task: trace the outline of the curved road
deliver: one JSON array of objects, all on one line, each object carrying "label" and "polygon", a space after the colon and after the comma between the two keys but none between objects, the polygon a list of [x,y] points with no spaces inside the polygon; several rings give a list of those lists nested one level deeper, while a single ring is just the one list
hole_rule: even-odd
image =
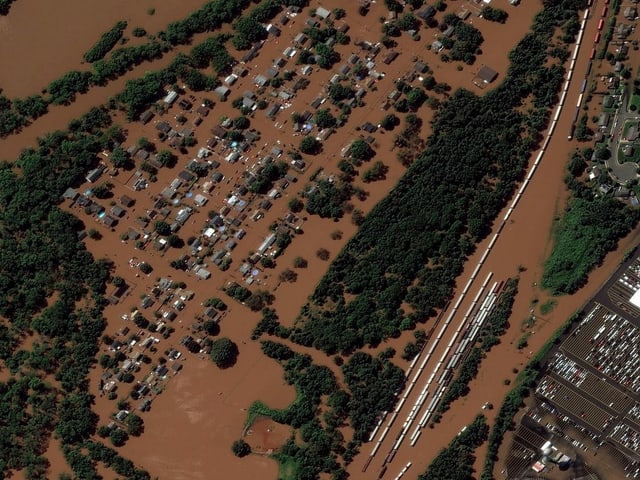
[{"label": "curved road", "polygon": [[635,162],[619,162],[618,155],[620,141],[624,125],[627,120],[638,120],[639,118],[637,114],[628,111],[629,92],[625,87],[621,100],[621,104],[615,115],[611,131],[611,139],[610,148],[612,157],[604,162],[606,167],[610,170],[610,174],[613,179],[623,184],[629,181],[637,178],[638,164]]}]

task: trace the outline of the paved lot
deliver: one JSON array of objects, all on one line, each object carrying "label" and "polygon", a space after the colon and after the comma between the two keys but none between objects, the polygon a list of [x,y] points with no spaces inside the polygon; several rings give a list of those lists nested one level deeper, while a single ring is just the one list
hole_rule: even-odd
[{"label": "paved lot", "polygon": [[631,456],[640,460],[640,309],[628,301],[640,288],[640,259],[636,253],[621,266],[603,287],[586,309],[581,321],[549,358],[546,365],[547,371],[536,388],[536,394],[554,407],[558,416],[567,418],[590,431],[593,437],[608,441]]}]

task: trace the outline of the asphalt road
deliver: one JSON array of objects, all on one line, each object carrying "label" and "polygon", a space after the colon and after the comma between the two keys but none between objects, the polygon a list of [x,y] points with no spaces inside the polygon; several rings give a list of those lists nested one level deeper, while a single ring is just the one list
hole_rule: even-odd
[{"label": "asphalt road", "polygon": [[637,178],[638,164],[634,162],[624,162],[620,163],[618,157],[618,149],[623,127],[626,120],[631,119],[638,119],[637,115],[629,112],[627,108],[629,97],[626,87],[621,100],[621,105],[616,114],[611,131],[612,135],[610,146],[611,154],[611,159],[605,161],[605,165],[610,171],[610,175],[617,181],[622,184]]}]

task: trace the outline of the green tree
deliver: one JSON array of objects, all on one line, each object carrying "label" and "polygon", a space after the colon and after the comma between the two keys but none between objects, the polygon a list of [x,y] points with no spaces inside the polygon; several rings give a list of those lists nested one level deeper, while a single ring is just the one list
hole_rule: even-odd
[{"label": "green tree", "polygon": [[162,220],[157,220],[154,225],[155,232],[162,236],[167,236],[171,234],[171,230],[170,225],[166,222]]},{"label": "green tree", "polygon": [[149,274],[153,271],[153,269],[150,264],[149,264],[145,262],[141,262],[138,266],[139,270],[144,273],[148,275]]},{"label": "green tree", "polygon": [[505,23],[508,18],[508,13],[501,9],[492,7],[487,5],[487,6],[483,7],[481,11],[481,16],[489,21],[501,23]]},{"label": "green tree", "polygon": [[332,11],[333,16],[336,20],[340,20],[342,18],[346,15],[346,11],[344,9],[340,8],[334,8]]},{"label": "green tree", "polygon": [[224,337],[213,341],[211,348],[210,358],[218,367],[224,369],[232,366],[235,364],[239,352],[236,344],[228,338]]},{"label": "green tree", "polygon": [[382,120],[380,124],[381,127],[388,131],[392,130],[401,123],[399,119],[396,115],[392,114],[387,114]]},{"label": "green tree", "polygon": [[248,118],[244,116],[240,116],[233,120],[233,124],[235,129],[239,130],[243,130],[249,128],[250,124],[250,122]]},{"label": "green tree", "polygon": [[144,429],[144,423],[141,417],[133,413],[129,413],[125,420],[125,426],[126,424],[128,434],[134,436],[140,436]]},{"label": "green tree", "polygon": [[160,150],[156,156],[156,161],[163,165],[161,166],[172,167],[176,164],[177,158],[175,154],[168,150]]},{"label": "green tree", "polygon": [[314,121],[319,129],[331,128],[336,126],[337,122],[336,118],[334,117],[328,109],[321,109],[316,112],[314,117]]},{"label": "green tree", "polygon": [[145,137],[140,137],[137,142],[137,146],[141,149],[144,149],[148,151],[154,151],[155,149],[155,145]]},{"label": "green tree", "polygon": [[371,159],[375,153],[368,143],[361,139],[356,139],[351,145],[349,150],[351,158],[362,161],[365,161]]},{"label": "green tree", "polygon": [[288,208],[293,212],[296,213],[301,212],[304,207],[304,203],[297,197],[295,197],[290,200],[288,204]]},{"label": "green tree", "polygon": [[233,442],[232,447],[232,451],[234,455],[241,458],[250,454],[251,453],[251,449],[250,445],[246,442],[241,439]]},{"label": "green tree", "polygon": [[323,248],[319,248],[316,252],[316,256],[320,259],[324,261],[326,261],[328,260],[330,256],[330,252],[327,249]]},{"label": "green tree", "polygon": [[301,152],[307,154],[314,155],[319,153],[322,148],[322,143],[315,138],[311,136],[305,136],[301,141],[299,147]]},{"label": "green tree", "polygon": [[123,429],[119,428],[113,428],[110,433],[109,436],[111,442],[115,447],[119,447],[124,445],[128,439],[128,434]]},{"label": "green tree", "polygon": [[305,268],[309,265],[308,264],[307,260],[300,256],[296,256],[293,261],[293,264],[294,268]]},{"label": "green tree", "polygon": [[115,168],[123,168],[129,166],[131,162],[129,156],[125,150],[121,147],[116,147],[109,156],[109,158]]},{"label": "green tree", "polygon": [[146,34],[147,33],[145,29],[141,27],[135,27],[132,31],[132,35],[135,37],[144,37]]},{"label": "green tree", "polygon": [[298,274],[294,271],[288,268],[287,268],[280,273],[278,278],[280,282],[287,282],[292,283],[296,281],[298,276]]}]

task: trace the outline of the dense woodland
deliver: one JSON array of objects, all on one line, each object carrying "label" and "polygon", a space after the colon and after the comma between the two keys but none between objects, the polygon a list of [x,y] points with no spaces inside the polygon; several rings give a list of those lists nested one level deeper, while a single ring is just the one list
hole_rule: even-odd
[{"label": "dense woodland", "polygon": [[[414,163],[392,192],[374,208],[357,233],[335,260],[317,287],[290,337],[296,342],[321,349],[329,354],[353,351],[365,345],[374,345],[429,317],[449,299],[466,257],[473,251],[475,243],[489,233],[494,218],[512,194],[517,181],[521,179],[531,152],[541,140],[541,131],[548,123],[549,109],[557,100],[558,89],[564,72],[554,55],[563,50],[553,37],[554,30],[576,15],[583,2],[576,0],[566,0],[562,2],[545,2],[545,9],[537,16],[535,29],[526,35],[510,54],[511,65],[502,84],[482,97],[465,90],[457,90],[436,114],[426,150]],[[522,105],[527,100],[534,106],[523,113]],[[403,302],[411,307],[411,313],[400,309]]]},{"label": "dense woodland", "polygon": [[[300,432],[302,443],[296,441],[294,435],[276,455],[276,459],[283,464],[292,465],[295,473],[291,478],[315,480],[321,472],[331,473],[334,480],[347,478],[345,470],[338,459],[341,455],[343,465],[348,464],[357,452],[357,448],[368,435],[376,421],[376,412],[391,408],[395,401],[395,393],[404,386],[404,372],[386,359],[376,358],[361,352],[352,356],[342,369],[348,391],[339,388],[334,375],[328,367],[312,364],[310,356],[296,353],[284,344],[267,340],[262,342],[262,350],[268,356],[280,362],[285,372],[285,381],[296,388],[296,398],[290,406],[281,410],[272,409],[260,402],[254,403],[249,410],[248,426],[258,416],[267,416],[280,423],[291,425]],[[352,425],[355,437],[345,446],[345,440],[340,430],[344,425]],[[326,403],[321,419],[317,417],[323,396]]]},{"label": "dense woodland", "polygon": [[[60,439],[67,460],[77,478],[98,479],[94,461],[101,459],[125,478],[145,480],[148,474],[103,445],[89,439],[95,430],[97,418],[92,409],[93,397],[87,393],[87,373],[93,364],[104,325],[102,314],[105,284],[110,275],[110,265],[103,261],[95,261],[78,238],[78,232],[85,227],[78,219],[58,209],[57,205],[65,188],[83,183],[84,173],[96,163],[96,154],[111,145],[117,130],[109,129],[110,117],[105,109],[94,109],[81,119],[73,122],[69,132],[54,132],[39,140],[37,148],[25,150],[14,164],[3,163],[0,168],[0,314],[5,321],[0,326],[0,358],[10,373],[10,380],[0,383],[0,407],[4,421],[0,424],[0,473],[3,477],[11,469],[23,469],[27,479],[46,479],[48,462],[43,455],[53,433]],[[28,337],[33,337],[30,349],[20,347]],[[49,300],[55,290],[55,300]]]},{"label": "dense woodland", "polygon": [[590,272],[603,261],[606,254],[616,248],[619,239],[624,237],[636,226],[640,216],[640,212],[627,206],[619,200],[609,195],[596,195],[595,190],[579,179],[583,174],[587,164],[583,154],[588,152],[574,152],[568,164],[568,173],[564,181],[572,191],[572,198],[569,202],[562,217],[555,227],[553,249],[545,265],[542,281],[542,286],[549,289],[555,294],[567,294],[575,292],[586,283]]},{"label": "dense woodland", "polygon": [[472,477],[474,459],[475,461],[474,451],[478,447],[487,439],[489,429],[484,416],[480,415],[475,418],[473,422],[462,431],[443,449],[428,467],[425,473],[419,476],[417,480],[466,480]]}]

